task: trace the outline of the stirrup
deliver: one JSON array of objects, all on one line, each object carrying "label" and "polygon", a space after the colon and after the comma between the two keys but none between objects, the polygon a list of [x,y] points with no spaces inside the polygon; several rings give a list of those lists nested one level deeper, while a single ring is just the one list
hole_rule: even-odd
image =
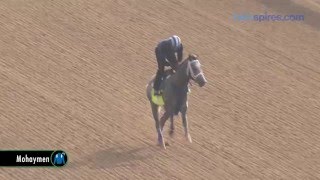
[{"label": "stirrup", "polygon": [[154,95],[157,96],[161,96],[162,95],[162,91],[158,90],[159,91],[154,90]]}]

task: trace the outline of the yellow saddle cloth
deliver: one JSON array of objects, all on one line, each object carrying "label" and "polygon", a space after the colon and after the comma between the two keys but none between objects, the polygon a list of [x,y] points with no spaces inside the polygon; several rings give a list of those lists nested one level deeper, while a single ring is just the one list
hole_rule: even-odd
[{"label": "yellow saddle cloth", "polygon": [[164,104],[163,96],[161,95],[162,96],[156,95],[154,95],[154,89],[152,89],[151,93],[151,97],[153,98],[151,98],[153,103],[154,103],[159,106],[163,106]]}]

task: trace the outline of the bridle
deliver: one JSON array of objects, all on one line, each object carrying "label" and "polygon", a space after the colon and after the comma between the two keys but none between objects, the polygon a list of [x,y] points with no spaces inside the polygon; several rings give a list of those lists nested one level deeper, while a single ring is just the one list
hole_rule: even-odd
[{"label": "bridle", "polygon": [[191,64],[195,63],[199,64],[199,66],[201,65],[199,61],[200,60],[194,59],[196,60],[188,60],[187,71],[187,75],[189,76],[190,74],[190,77],[194,80],[195,80],[201,75],[203,75],[203,72],[201,71],[197,74],[195,75],[193,70],[191,66]]}]

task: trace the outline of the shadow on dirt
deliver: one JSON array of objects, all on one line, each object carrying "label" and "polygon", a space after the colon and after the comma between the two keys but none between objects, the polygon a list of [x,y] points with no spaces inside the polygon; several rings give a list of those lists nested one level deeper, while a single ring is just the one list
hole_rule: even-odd
[{"label": "shadow on dirt", "polygon": [[141,161],[152,158],[152,157],[157,154],[154,152],[160,151],[162,150],[158,147],[150,145],[151,146],[139,147],[126,147],[122,146],[110,148],[105,150],[102,150],[97,152],[92,155],[88,156],[77,161],[71,162],[68,164],[67,168],[77,168],[85,166],[87,166],[92,169],[109,169],[119,167],[124,167],[128,166],[132,167],[136,166],[138,161]]}]

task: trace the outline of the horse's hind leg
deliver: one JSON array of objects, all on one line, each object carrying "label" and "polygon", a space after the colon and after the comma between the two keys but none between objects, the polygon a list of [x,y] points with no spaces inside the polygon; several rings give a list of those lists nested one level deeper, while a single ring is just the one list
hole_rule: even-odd
[{"label": "horse's hind leg", "polygon": [[170,129],[169,133],[170,137],[173,137],[174,135],[174,128],[175,130],[174,123],[174,117],[172,114],[170,117]]},{"label": "horse's hind leg", "polygon": [[159,106],[155,105],[156,104],[151,103],[152,112],[155,122],[155,126],[157,131],[158,137],[158,145],[162,145],[163,137],[162,132],[160,127],[159,114]]},{"label": "horse's hind leg", "polygon": [[187,115],[187,110],[188,108],[187,101],[186,101],[181,110],[182,119],[184,128],[185,134],[186,139],[191,143],[192,143],[192,139],[190,134],[189,133],[189,129]]}]

